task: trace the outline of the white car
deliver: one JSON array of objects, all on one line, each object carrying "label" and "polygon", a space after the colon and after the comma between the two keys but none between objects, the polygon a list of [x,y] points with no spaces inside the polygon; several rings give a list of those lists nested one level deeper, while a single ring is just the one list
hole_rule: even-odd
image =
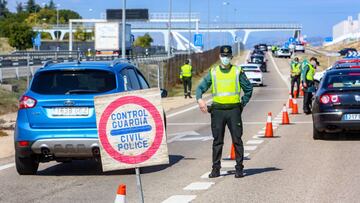
[{"label": "white car", "polygon": [[279,49],[279,50],[275,52],[275,56],[280,58],[282,57],[287,58],[291,58],[292,53],[290,51],[288,48],[283,48]]},{"label": "white car", "polygon": [[262,72],[260,68],[261,64],[242,64],[240,66],[251,83],[256,85],[263,86],[263,76]]},{"label": "white car", "polygon": [[304,45],[300,44],[296,44],[294,48],[294,51],[297,52],[303,52],[304,54],[305,51],[305,49]]}]

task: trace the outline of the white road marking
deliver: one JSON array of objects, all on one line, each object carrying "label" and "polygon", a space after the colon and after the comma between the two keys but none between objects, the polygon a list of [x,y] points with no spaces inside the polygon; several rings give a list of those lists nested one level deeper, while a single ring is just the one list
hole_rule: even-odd
[{"label": "white road marking", "polygon": [[253,138],[256,139],[263,138],[263,135],[254,135]]},{"label": "white road marking", "polygon": [[252,151],[256,150],[257,146],[244,146],[244,150],[247,151]]},{"label": "white road marking", "polygon": [[[169,134],[168,137],[173,137],[171,138],[166,141],[169,143],[171,143],[177,140],[183,138],[181,137],[190,136],[188,135],[193,136],[199,136],[200,134],[194,131],[188,131],[184,132],[176,133],[172,134]],[[176,136],[174,137],[172,136]]]},{"label": "white road marking", "polygon": [[0,171],[3,170],[10,168],[15,166],[15,163],[11,163],[7,164],[0,166]]},{"label": "white road marking", "polygon": [[[175,112],[166,116],[168,118],[170,118],[181,114],[192,110],[198,108],[198,105],[197,104],[193,106],[177,112]],[[213,100],[211,99],[206,102],[207,103],[209,103]]]},{"label": "white road marking", "polygon": [[263,140],[250,140],[245,143],[249,145],[254,145],[263,143],[265,141]]},{"label": "white road marking", "polygon": [[290,85],[288,80],[287,77],[284,76],[279,69],[279,68],[276,63],[274,59],[271,54],[268,54],[277,72],[288,88],[289,89],[290,89]]},{"label": "white road marking", "polygon": [[207,136],[203,136],[201,137],[195,137],[185,138],[181,138],[173,141],[203,141],[212,140],[213,138],[214,137]]},{"label": "white road marking", "polygon": [[265,100],[250,100],[253,102],[273,102],[278,101],[283,102],[285,102],[283,101],[287,99],[267,99]]},{"label": "white road marking", "polygon": [[190,184],[184,188],[182,189],[185,190],[206,190],[210,188],[210,187],[216,183],[213,182],[194,182]]},{"label": "white road marking", "polygon": [[172,196],[171,196],[167,199],[162,202],[163,203],[188,203],[192,201],[196,198],[196,195],[174,195]]},{"label": "white road marking", "polygon": [[234,160],[228,160],[226,161],[222,161],[221,163],[221,167],[226,168],[234,168],[236,164],[236,161]]}]

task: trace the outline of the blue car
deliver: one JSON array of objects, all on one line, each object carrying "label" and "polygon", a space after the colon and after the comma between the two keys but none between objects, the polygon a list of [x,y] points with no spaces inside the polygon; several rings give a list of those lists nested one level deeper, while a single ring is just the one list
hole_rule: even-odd
[{"label": "blue car", "polygon": [[[66,162],[76,159],[94,159],[99,160],[100,156],[94,104],[94,96],[113,93],[149,88],[149,84],[139,70],[132,64],[120,60],[116,60],[112,62],[77,62],[53,64],[47,64],[36,72],[28,89],[20,99],[19,107],[14,136],[15,146],[15,156],[16,168],[19,174],[24,175],[36,174],[39,163],[51,161]],[[164,90],[161,96],[166,96],[166,91]]]}]

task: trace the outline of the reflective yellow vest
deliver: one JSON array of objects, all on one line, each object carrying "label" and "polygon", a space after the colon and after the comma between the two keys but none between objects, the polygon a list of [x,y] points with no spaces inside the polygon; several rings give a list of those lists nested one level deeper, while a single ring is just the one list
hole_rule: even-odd
[{"label": "reflective yellow vest", "polygon": [[300,66],[302,65],[299,63],[293,63],[292,65],[291,74],[292,76],[296,76],[300,75],[301,71]]},{"label": "reflective yellow vest", "polygon": [[315,70],[315,69],[312,64],[309,63],[308,65],[309,69],[306,76],[306,80],[313,81],[314,80]]},{"label": "reflective yellow vest", "polygon": [[211,69],[212,90],[213,100],[215,103],[224,104],[233,104],[240,103],[240,96],[241,86],[239,80],[240,75],[241,71],[241,67],[232,66],[229,72],[228,73],[224,73],[220,70],[220,66],[217,66]]},{"label": "reflective yellow vest", "polygon": [[181,67],[181,71],[180,78],[185,77],[191,77],[192,75],[192,66],[188,64],[186,64]]}]

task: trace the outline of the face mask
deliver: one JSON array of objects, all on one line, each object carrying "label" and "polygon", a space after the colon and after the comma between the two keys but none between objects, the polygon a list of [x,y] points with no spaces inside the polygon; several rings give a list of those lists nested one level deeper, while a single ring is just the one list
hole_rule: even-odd
[{"label": "face mask", "polygon": [[226,66],[230,64],[230,59],[231,61],[230,57],[220,57],[221,63]]}]

